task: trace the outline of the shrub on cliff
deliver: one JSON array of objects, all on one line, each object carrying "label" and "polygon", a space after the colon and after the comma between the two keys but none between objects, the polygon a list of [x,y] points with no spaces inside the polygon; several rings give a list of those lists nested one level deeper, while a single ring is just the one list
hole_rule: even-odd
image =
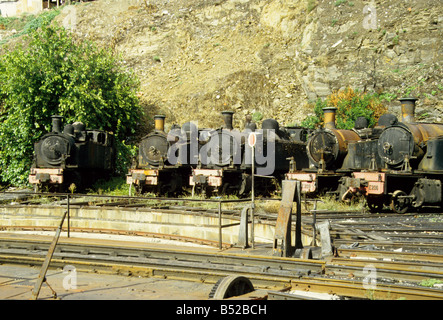
[{"label": "shrub on cliff", "polygon": [[113,132],[116,136],[119,157],[117,165],[121,172],[125,170],[125,164],[130,150],[124,143],[126,139],[134,134],[141,115],[141,110],[137,96],[138,82],[132,73],[125,69],[117,58],[110,51],[96,48],[92,43],[76,41],[65,29],[58,27],[45,26],[30,34],[30,41],[26,46],[14,50],[0,57],[0,164],[2,181],[16,185],[26,183],[33,156],[33,145],[40,137],[51,129],[51,115],[58,114],[64,116],[66,122],[82,121],[90,128],[95,128]]},{"label": "shrub on cliff", "polygon": [[323,125],[324,117],[323,112],[323,108],[328,107],[337,107],[336,120],[336,127],[339,129],[353,129],[356,118],[363,116],[369,121],[369,126],[371,127],[375,125],[382,114],[386,112],[386,107],[384,107],[377,94],[367,93],[362,93],[349,87],[347,89],[335,91],[324,100],[318,99],[313,107],[314,115],[308,117],[302,122],[302,126],[313,128]]}]

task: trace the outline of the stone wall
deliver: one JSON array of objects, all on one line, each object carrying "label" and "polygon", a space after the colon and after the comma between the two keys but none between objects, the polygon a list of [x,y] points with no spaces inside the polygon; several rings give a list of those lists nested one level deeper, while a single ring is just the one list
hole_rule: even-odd
[{"label": "stone wall", "polygon": [[245,114],[259,112],[264,118],[274,117],[284,125],[299,123],[313,110],[307,103],[318,98],[324,98],[333,91],[348,86],[358,89],[383,94],[391,111],[399,113],[399,97],[413,95],[419,98],[417,111],[419,120],[441,121],[443,113],[442,52],[442,35],[443,7],[440,0],[413,1],[395,0],[355,1],[341,0],[172,0],[167,2],[158,0],[139,1],[98,0],[87,4],[67,7],[58,18],[60,23],[68,24],[79,37],[91,39],[120,53],[128,66],[134,69],[141,80],[141,96],[149,114],[164,113],[167,117],[167,125],[195,120],[202,126],[216,126],[222,123],[220,110],[231,109],[235,111],[234,125],[242,127]]}]

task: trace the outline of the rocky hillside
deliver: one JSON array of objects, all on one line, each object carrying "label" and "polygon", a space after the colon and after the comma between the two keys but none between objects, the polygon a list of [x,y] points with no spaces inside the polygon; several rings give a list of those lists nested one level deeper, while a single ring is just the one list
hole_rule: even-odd
[{"label": "rocky hillside", "polygon": [[241,128],[245,114],[259,112],[264,118],[274,117],[284,125],[300,123],[311,110],[307,101],[324,98],[333,91],[348,86],[362,90],[373,91],[383,94],[391,111],[398,112],[399,103],[396,98],[410,94],[419,97],[417,112],[420,119],[430,121],[442,121],[443,115],[443,57],[443,8],[441,0],[410,1],[400,0],[352,1],[340,0],[98,0],[93,2],[65,7],[57,20],[80,36],[112,48],[124,58],[126,64],[135,70],[141,81],[141,96],[150,114],[165,113],[170,124],[196,120],[203,126],[216,126],[221,122],[220,110],[236,110],[235,123]]}]

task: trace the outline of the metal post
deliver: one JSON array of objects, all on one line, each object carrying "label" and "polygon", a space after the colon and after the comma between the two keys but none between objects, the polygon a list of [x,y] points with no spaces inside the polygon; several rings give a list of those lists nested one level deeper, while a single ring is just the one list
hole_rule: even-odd
[{"label": "metal post", "polygon": [[219,225],[219,249],[222,249],[222,208],[221,201],[219,201],[218,211]]},{"label": "metal post", "polygon": [[68,193],[67,198],[67,236],[69,239],[70,235],[70,196]]},{"label": "metal post", "polygon": [[316,242],[316,218],[317,204],[317,200],[314,201],[313,219],[312,228],[313,226],[313,232],[311,245],[314,246],[315,246]]},{"label": "metal post", "polygon": [[251,199],[251,244],[253,250],[255,247],[254,228],[254,220],[255,200],[255,195],[254,182],[255,162],[255,145],[253,145],[252,148],[252,162],[251,179],[252,177],[251,186],[251,194],[252,192]]},{"label": "metal post", "polygon": [[238,241],[238,245],[242,247],[244,249],[249,247],[248,238],[248,226],[249,214],[250,206],[246,205],[243,209],[241,213],[240,220],[240,224]]},{"label": "metal post", "polygon": [[[296,190],[296,180],[282,180],[282,198],[280,207],[278,213],[275,229],[273,249],[273,255],[287,257],[292,256],[293,250],[291,243],[291,234],[292,218],[291,216],[294,198]],[[298,233],[296,229],[296,238]],[[296,242],[297,244],[297,237]]]},{"label": "metal post", "polygon": [[36,283],[32,292],[32,299],[35,300],[37,299],[43,283],[46,279],[45,277],[51,260],[57,244],[61,232],[65,217],[66,217],[67,213],[67,211],[66,211],[63,216],[60,224],[56,231],[56,233],[52,242],[50,246],[46,257],[41,269]]},{"label": "metal post", "polygon": [[296,209],[296,224],[295,245],[295,249],[299,249],[303,248],[302,240],[301,235],[301,183],[300,181],[296,181],[295,199],[297,204]]}]

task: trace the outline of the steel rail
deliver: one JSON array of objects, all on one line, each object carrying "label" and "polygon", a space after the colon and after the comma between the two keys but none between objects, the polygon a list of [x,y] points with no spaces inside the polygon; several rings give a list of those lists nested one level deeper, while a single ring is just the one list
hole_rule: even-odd
[{"label": "steel rail", "polygon": [[[346,280],[315,277],[293,277],[268,275],[253,273],[243,273],[239,270],[235,269],[222,271],[202,268],[191,268],[177,269],[177,267],[136,265],[130,263],[112,264],[105,262],[93,261],[89,260],[83,261],[79,260],[54,258],[52,262],[53,267],[62,267],[67,264],[73,265],[78,271],[113,274],[127,275],[147,277],[156,277],[179,280],[196,281],[208,283],[214,283],[219,279],[228,275],[237,274],[242,274],[246,276],[254,283],[254,287],[259,288],[281,288],[332,294],[337,296],[367,299],[387,299],[391,300],[395,299],[430,300],[434,299],[439,300],[443,300],[443,291],[441,290],[419,287],[412,287],[397,285],[392,285],[378,284],[373,288],[365,288],[361,280]],[[41,264],[44,257],[38,257],[7,255],[0,254],[0,261],[7,261],[11,263]]]},{"label": "steel rail", "polygon": [[429,251],[435,250],[439,252],[443,252],[443,242],[414,242],[398,241],[365,239],[331,239],[336,247],[339,248],[344,245],[352,245],[356,243],[356,242],[360,245],[365,246],[372,245],[378,248],[382,248],[384,250],[391,249],[393,250],[398,249],[402,249],[406,250],[413,249],[420,251],[426,250]]},{"label": "steel rail", "polygon": [[[258,286],[286,286],[290,285],[295,289],[309,290],[319,292],[333,293],[339,295],[364,298],[377,293],[377,297],[392,299],[396,297],[419,299],[443,299],[443,291],[424,288],[411,288],[403,286],[388,286],[380,282],[375,291],[362,288],[362,281],[327,279],[318,272],[308,272],[318,267],[328,273],[333,267],[322,261],[303,260],[299,259],[257,256],[239,254],[209,253],[180,250],[142,250],[144,245],[134,246],[121,246],[117,248],[101,245],[89,244],[87,248],[83,242],[78,246],[61,242],[60,247],[61,251],[55,253],[51,263],[52,267],[62,267],[67,264],[73,265],[80,270],[111,273],[201,281],[213,283],[221,277],[233,274],[241,274],[247,276]],[[20,244],[11,242],[1,248],[0,261],[10,263],[40,264],[44,259],[44,251],[48,245],[47,241],[42,243],[31,241]],[[354,273],[361,272],[362,267],[354,267]],[[1,244],[5,243],[3,238]]]},{"label": "steel rail", "polygon": [[[194,243],[208,246],[217,247],[219,246],[219,241],[179,235],[160,233],[137,231],[128,230],[96,228],[76,227],[70,227],[71,232],[76,232],[83,233],[119,235],[132,236],[136,236],[180,241],[186,243]],[[55,231],[57,227],[49,226],[22,226],[8,225],[0,226],[0,230],[15,231]],[[224,249],[232,247],[232,244],[222,242],[222,249]]]},{"label": "steel rail", "polygon": [[[146,244],[141,244],[134,246],[113,243],[103,244],[106,242],[98,243],[94,243],[90,239],[89,243],[75,243],[71,238],[69,242],[60,240],[54,256],[71,256],[81,259],[80,255],[85,256],[85,259],[95,256],[105,260],[120,262],[120,258],[125,259],[132,259],[133,263],[141,263],[153,261],[159,264],[163,263],[169,265],[170,261],[179,263],[183,262],[211,264],[212,268],[223,267],[225,265],[235,266],[236,268],[249,267],[257,268],[257,272],[270,273],[304,274],[323,273],[324,267],[323,261],[268,256],[261,256],[219,252],[215,253],[210,253],[198,250],[168,249],[157,249],[150,247]],[[49,247],[48,241],[40,241],[25,239],[12,239],[0,238],[0,252],[8,254],[20,250],[25,254],[30,255],[39,255]]]},{"label": "steel rail", "polygon": [[432,268],[418,264],[410,265],[390,263],[369,260],[338,259],[329,264],[326,265],[326,275],[342,276],[354,278],[363,278],[368,275],[368,270],[373,270],[376,274],[377,278],[386,279],[392,281],[416,283],[423,280],[434,279],[443,280],[442,266],[440,265],[436,271],[436,267]]},{"label": "steel rail", "polygon": [[366,299],[380,299],[395,300],[399,299],[416,300],[443,300],[443,292],[442,290],[423,287],[413,287],[398,285],[390,285],[379,283],[373,286],[366,286],[362,280],[346,280],[316,277],[314,278],[305,278],[291,280],[292,290],[299,290],[331,294],[344,297],[350,297]]},{"label": "steel rail", "polygon": [[402,261],[425,261],[428,263],[432,263],[443,264],[443,255],[432,254],[426,253],[404,252],[389,251],[383,250],[374,250],[352,249],[347,249],[337,248],[337,255],[340,257],[368,258],[387,260]]},{"label": "steel rail", "polygon": [[443,264],[422,262],[414,262],[379,260],[375,260],[348,258],[332,258],[331,264],[335,265],[346,266],[359,266],[363,267],[369,264],[374,265],[377,269],[386,268],[402,271],[402,270],[411,272],[418,271],[428,272],[430,274],[435,274],[435,277],[443,277]]}]

